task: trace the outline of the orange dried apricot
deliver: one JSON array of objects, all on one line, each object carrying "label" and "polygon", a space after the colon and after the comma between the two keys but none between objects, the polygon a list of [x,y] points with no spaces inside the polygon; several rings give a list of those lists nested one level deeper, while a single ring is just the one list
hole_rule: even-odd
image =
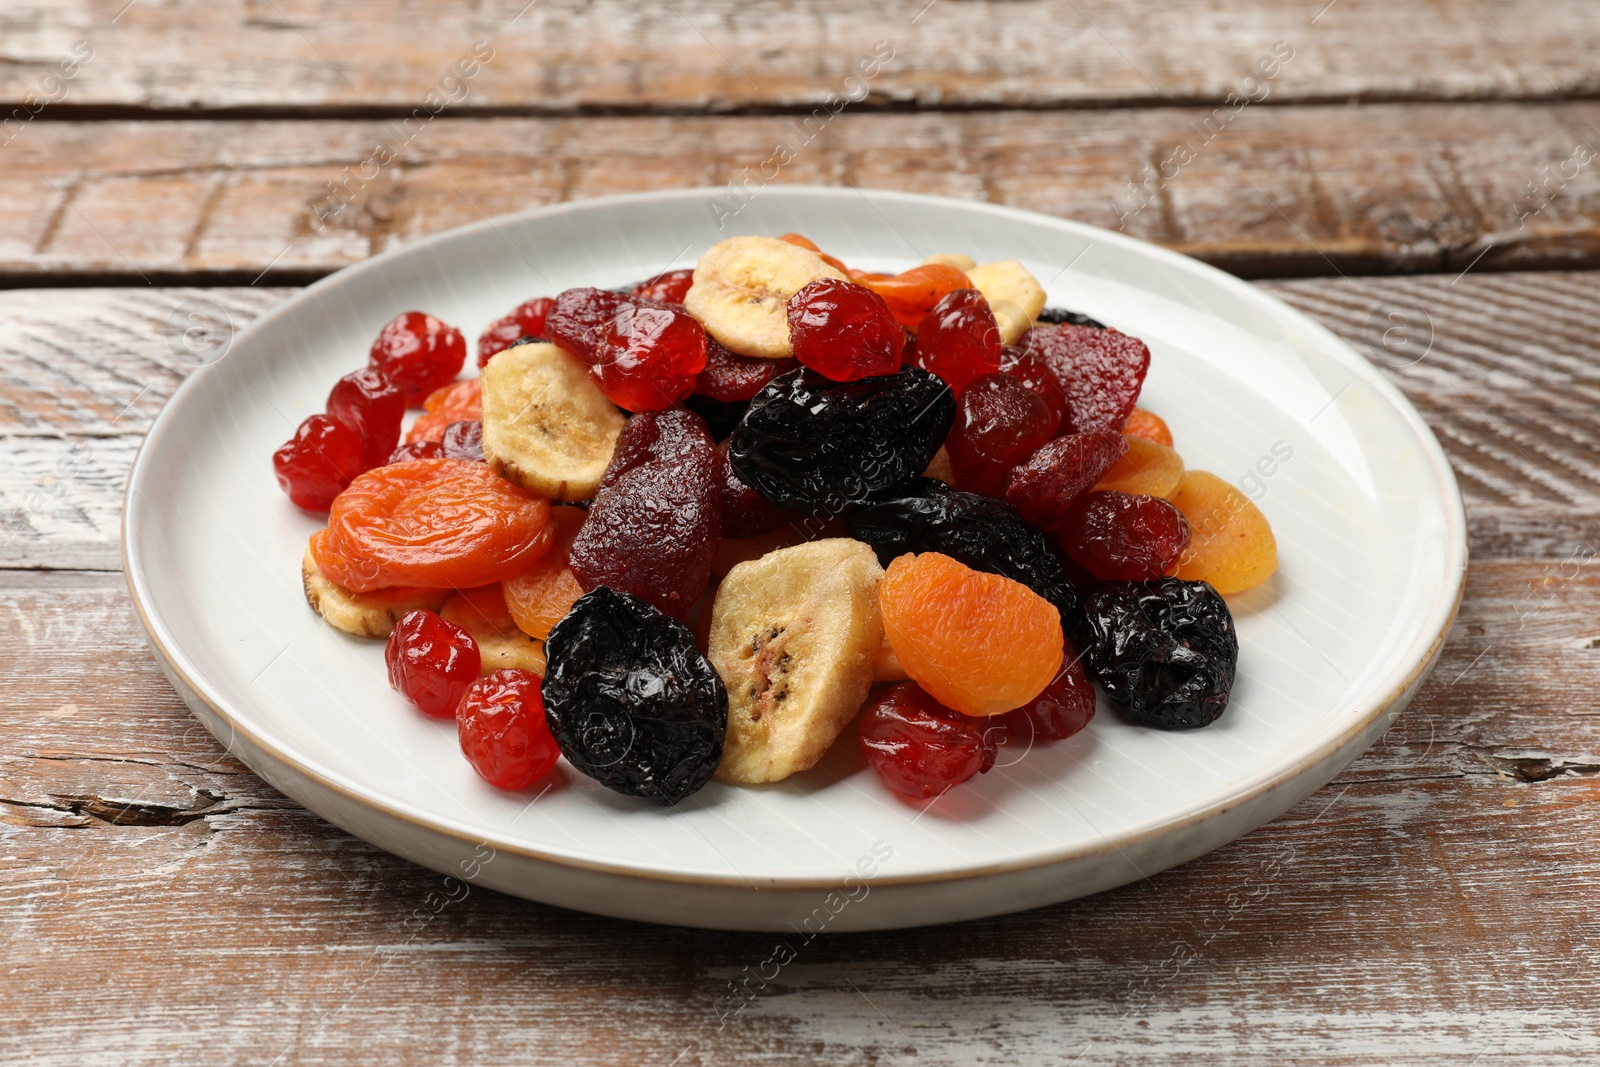
[{"label": "orange dried apricot", "polygon": [[441,618],[467,631],[477,644],[480,655],[480,678],[505,667],[525,670],[543,676],[547,666],[541,641],[521,631],[511,613],[499,582],[483,586],[460,590],[447,600],[438,613]]},{"label": "orange dried apricot", "polygon": [[996,715],[1021,707],[1039,695],[1058,673],[1063,659],[1064,636],[1057,609],[1025,585],[1003,576],[977,571],[941,553],[901,555],[890,564],[880,590],[880,604],[886,637],[904,672],[943,705],[969,715]]},{"label": "orange dried apricot", "polygon": [[976,289],[969,277],[959,269],[944,264],[926,263],[899,274],[880,278],[865,275],[851,279],[870,288],[881,296],[898,322],[914,332],[928,312],[945,296],[958,289]]},{"label": "orange dried apricot", "polygon": [[424,401],[424,412],[406,432],[405,443],[442,440],[445,429],[453,422],[479,420],[482,416],[482,378],[470,378],[444,386],[430,394]]},{"label": "orange dried apricot", "polygon": [[1197,470],[1186,473],[1170,499],[1191,525],[1191,540],[1186,550],[1179,556],[1177,578],[1208,581],[1220,594],[1240,593],[1265,581],[1277,568],[1276,540],[1266,517],[1240,490],[1212,473]]},{"label": "orange dried apricot", "polygon": [[1152,412],[1142,408],[1135,408],[1125,424],[1122,432],[1126,436],[1139,438],[1150,441],[1170,449],[1174,442],[1170,429],[1163,419]]},{"label": "orange dried apricot", "polygon": [[1128,451],[1105,474],[1093,488],[1100,491],[1115,491],[1129,494],[1168,497],[1178,486],[1184,475],[1185,468],[1182,458],[1172,449],[1142,437],[1127,436]]},{"label": "orange dried apricot", "polygon": [[825,253],[812,241],[800,234],[791,232],[780,236],[779,240],[804,248],[818,254],[829,265],[842,272],[847,272],[849,268],[841,261]]},{"label": "orange dried apricot", "polygon": [[555,544],[527,570],[503,580],[501,584],[506,605],[517,627],[530,636],[542,639],[585,592],[567,561],[572,542],[586,515],[582,509],[571,507],[553,507],[551,515]]},{"label": "orange dried apricot", "polygon": [[497,582],[530,566],[552,544],[549,501],[500,478],[483,463],[452,459],[420,459],[382,466],[360,476],[333,501],[327,529],[313,536],[312,552],[325,576],[354,593],[389,587],[468,588]]}]

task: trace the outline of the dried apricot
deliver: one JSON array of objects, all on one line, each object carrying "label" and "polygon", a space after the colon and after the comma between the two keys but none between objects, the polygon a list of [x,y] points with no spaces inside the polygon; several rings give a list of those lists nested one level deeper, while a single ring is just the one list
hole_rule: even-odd
[{"label": "dried apricot", "polygon": [[524,570],[548,549],[554,537],[549,527],[550,501],[513,486],[480,463],[443,458],[415,460],[379,467],[360,476],[332,503],[328,529],[315,535],[312,546],[319,567],[330,580],[356,593],[396,586],[435,588],[468,588],[496,582]]},{"label": "dried apricot", "polygon": [[802,235],[792,232],[781,235],[778,239],[816,253],[825,262],[843,273],[849,270],[842,261],[825,253],[813,242]]},{"label": "dried apricot", "polygon": [[454,422],[480,420],[482,416],[482,378],[469,378],[443,387],[430,394],[424,401],[424,414],[417,419],[404,437],[407,444],[427,441],[441,441],[446,428]]},{"label": "dried apricot", "polygon": [[1125,436],[1141,438],[1169,448],[1173,447],[1174,441],[1170,430],[1165,421],[1152,412],[1142,408],[1135,408],[1124,425],[1122,432]]},{"label": "dried apricot", "polygon": [[1112,491],[1167,498],[1174,492],[1184,476],[1184,462],[1176,451],[1142,437],[1124,436],[1128,446],[1127,452],[1105,472],[1093,488],[1102,491]]},{"label": "dried apricot", "polygon": [[480,653],[479,676],[485,676],[497,670],[509,668],[528,671],[542,676],[547,668],[541,640],[521,630],[510,611],[500,582],[475,588],[460,590],[449,598],[439,610],[439,617],[463,629],[474,638]]},{"label": "dried apricot", "polygon": [[551,517],[555,543],[549,551],[525,571],[503,580],[501,584],[506,604],[517,627],[530,636],[543,639],[584,592],[567,561],[572,542],[587,513],[580,508],[559,506],[552,508]]},{"label": "dried apricot", "polygon": [[898,556],[889,566],[879,596],[886,635],[906,674],[942,704],[969,715],[996,715],[1023,706],[1040,694],[1059,672],[1063,659],[1064,638],[1058,610],[1025,585],[998,575],[976,571],[941,553]]},{"label": "dried apricot", "polygon": [[1190,545],[1178,559],[1177,577],[1187,581],[1207,581],[1221,594],[1239,593],[1265,581],[1277,569],[1277,547],[1269,522],[1259,508],[1234,486],[1206,471],[1189,471],[1170,498],[1191,526]]},{"label": "dried apricot", "polygon": [[881,296],[898,322],[915,333],[924,316],[945,296],[958,289],[973,289],[973,284],[964,272],[945,264],[927,263],[899,274],[881,278],[868,275],[852,276],[852,280],[873,290]]}]

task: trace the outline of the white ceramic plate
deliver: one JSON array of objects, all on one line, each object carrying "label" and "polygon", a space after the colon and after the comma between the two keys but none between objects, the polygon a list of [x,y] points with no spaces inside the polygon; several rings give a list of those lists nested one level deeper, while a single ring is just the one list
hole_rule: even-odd
[{"label": "white ceramic plate", "polygon": [[[615,916],[699,926],[812,933],[927,924],[1026,909],[1106,889],[1198,856],[1272,818],[1329,780],[1388,727],[1432,665],[1457,606],[1467,558],[1463,509],[1445,456],[1414,410],[1365,360],[1325,330],[1243,282],[1175,253],[1088,226],[994,206],[901,194],[818,188],[766,188],[719,229],[711,205],[721,190],[690,190],[561,205],[463,228],[372,259],[309,287],[242,332],[223,359],[194,373],[157,419],[132,469],[123,524],[127,573],[143,621],[172,681],[208,729],[274,786],[350,832],[434,869],[527,898]],[[846,740],[815,770],[763,789],[712,784],[673,811],[608,792],[561,764],[552,789],[538,797],[500,794],[482,783],[459,754],[453,727],[419,716],[385,685],[381,644],[342,636],[309,611],[300,592],[299,561],[318,520],[291,507],[275,485],[268,457],[343,373],[360,366],[379,327],[401,310],[422,307],[475,334],[521,300],[579,285],[618,286],[694,260],[723,236],[800,231],[854,265],[900,270],[939,250],[1022,260],[1047,287],[1051,304],[1085,311],[1148,342],[1154,358],[1141,403],[1167,418],[1186,462],[1244,484],[1272,520],[1282,568],[1268,588],[1234,599],[1241,649],[1239,678],[1226,716],[1208,729],[1178,735],[1132,727],[1104,705],[1086,732],[1053,747],[1001,753],[1001,766],[920,809],[889,795]]]}]

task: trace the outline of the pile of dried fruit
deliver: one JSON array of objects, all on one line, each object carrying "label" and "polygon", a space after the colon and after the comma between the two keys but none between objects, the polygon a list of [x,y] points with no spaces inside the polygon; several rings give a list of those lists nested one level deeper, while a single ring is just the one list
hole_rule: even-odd
[{"label": "pile of dried fruit", "polygon": [[[563,756],[578,771],[617,791],[673,805],[711,780],[766,784],[813,767],[854,721],[864,759],[896,794],[929,799],[993,766],[998,744],[1059,741],[1083,729],[1095,713],[1094,682],[1133,723],[1170,730],[1207,725],[1225,710],[1239,654],[1232,618],[1222,597],[1263,583],[1276,569],[1276,546],[1265,516],[1232,484],[1184,465],[1164,420],[1136,406],[1151,357],[1143,342],[1075,312],[1045,308],[1045,292],[1022,264],[943,255],[895,276],[854,270],[795,234],[720,241],[698,263],[619,291],[585,287],[527,301],[487,328],[477,343],[481,377],[455,381],[468,353],[461,332],[422,312],[404,313],[382,329],[365,368],[346,376],[273,458],[279,481],[295,505],[329,515],[301,561],[307,601],[335,628],[385,640],[390,682],[424,713],[456,720],[462,751],[484,780],[504,790],[530,787]],[[424,408],[400,442],[406,407]]]}]

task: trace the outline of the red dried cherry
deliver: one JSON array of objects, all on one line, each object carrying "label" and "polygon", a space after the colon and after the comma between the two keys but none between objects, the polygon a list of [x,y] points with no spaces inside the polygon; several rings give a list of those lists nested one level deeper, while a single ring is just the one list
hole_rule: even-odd
[{"label": "red dried cherry", "polygon": [[974,378],[999,371],[1001,367],[1001,335],[994,315],[982,294],[977,289],[957,289],[942,298],[922,320],[916,332],[916,352],[919,365],[942,378],[958,396]]},{"label": "red dried cherry", "polygon": [[494,787],[507,790],[525,789],[552,769],[561,754],[548,728],[541,692],[542,678],[530,671],[503,667],[472,683],[456,708],[459,742],[464,755],[480,777]]},{"label": "red dried cherry", "polygon": [[384,464],[397,445],[406,408],[404,392],[377,368],[369,366],[344,376],[338,380],[328,396],[325,410],[329,415],[355,430],[363,440],[365,449],[365,465],[367,469]]},{"label": "red dried cherry", "polygon": [[1057,526],[1074,500],[1092,488],[1128,449],[1128,442],[1120,433],[1099,432],[1067,435],[1048,442],[1013,472],[1004,497],[1028,521],[1046,528]]},{"label": "red dried cherry", "polygon": [[996,496],[1004,495],[1012,470],[1052,438],[1059,422],[1044,400],[1016,378],[1002,372],[973,379],[960,396],[956,420],[945,443],[960,486],[966,490]]},{"label": "red dried cherry", "polygon": [[466,343],[460,331],[431,315],[418,311],[403,313],[384,326],[370,350],[369,361],[403,391],[410,406],[418,406],[430,393],[450,382],[461,370],[466,358]]},{"label": "red dried cherry", "polygon": [[1052,372],[1067,401],[1068,411],[1063,425],[1067,432],[1121,431],[1136,404],[1149,365],[1150,353],[1142,341],[1113,329],[1066,324],[1034,327],[1027,336],[1027,350],[1039,355]]},{"label": "red dried cherry", "polygon": [[994,766],[997,741],[987,719],[964,715],[942,705],[915,684],[908,682],[894,686],[862,712],[859,721],[860,744],[867,761],[890,789],[904,796],[928,800]]},{"label": "red dried cherry", "polygon": [[634,286],[629,292],[630,296],[673,304],[682,304],[687,293],[693,283],[693,269],[686,268],[665,272]]},{"label": "red dried cherry", "polygon": [[847,281],[825,278],[811,282],[794,294],[787,303],[787,318],[792,348],[796,359],[834,381],[849,381],[896,372],[901,364],[905,334],[880,296],[868,288]]},{"label": "red dried cherry", "polygon": [[481,420],[465,420],[453,423],[446,427],[440,442],[440,457],[481,462],[485,460],[482,426]]},{"label": "red dried cherry", "polygon": [[300,424],[292,438],[277,449],[273,456],[273,464],[278,483],[294,504],[307,510],[326,511],[338,494],[369,467],[366,461],[366,446],[361,436],[347,424],[326,414],[309,416]]},{"label": "red dried cherry", "polygon": [[510,347],[523,337],[540,338],[544,337],[546,318],[555,301],[548,297],[540,297],[526,301],[501,318],[490,324],[478,339],[477,364],[481,369],[493,355]]},{"label": "red dried cherry", "polygon": [[452,717],[467,690],[478,676],[481,662],[479,649],[469,632],[430,611],[414,610],[402,617],[386,641],[385,655],[390,685],[424,713],[438,717]]},{"label": "red dried cherry", "polygon": [[1015,377],[1043,400],[1055,416],[1058,429],[1064,423],[1067,410],[1066,400],[1050,369],[1038,354],[1025,347],[1004,347],[1001,356],[1001,371]]},{"label": "red dried cherry", "polygon": [[706,335],[702,326],[679,307],[591,288],[563,291],[546,321],[546,333],[560,346],[590,365],[592,376],[605,396],[629,411],[657,411],[669,408],[692,393],[696,377],[706,364]]},{"label": "red dried cherry", "polygon": [[403,444],[395,449],[387,459],[388,464],[398,463],[416,459],[425,459],[442,458],[444,454],[443,446],[440,441],[424,440]]},{"label": "red dried cherry", "polygon": [[1061,671],[1045,690],[1029,704],[1000,716],[997,721],[1004,727],[1007,744],[1024,750],[1033,743],[1059,741],[1080,732],[1094,717],[1096,706],[1095,691],[1072,640],[1068,637],[1064,643],[1064,659]]},{"label": "red dried cherry", "polygon": [[696,378],[694,392],[722,403],[735,403],[749,400],[774,378],[799,366],[798,361],[791,359],[769,359],[744,357],[732,352],[708,334],[705,366]]},{"label": "red dried cherry", "polygon": [[1172,503],[1161,498],[1110,491],[1097,491],[1084,494],[1067,510],[1060,527],[1061,546],[1076,563],[1102,580],[1148,580],[1168,575],[1189,542],[1191,532],[1187,521]]}]

